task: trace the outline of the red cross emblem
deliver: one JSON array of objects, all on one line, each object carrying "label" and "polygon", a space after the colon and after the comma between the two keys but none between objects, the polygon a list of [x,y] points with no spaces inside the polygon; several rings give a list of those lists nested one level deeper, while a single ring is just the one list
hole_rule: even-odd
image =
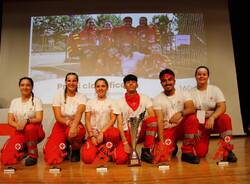
[{"label": "red cross emblem", "polygon": [[111,142],[107,142],[106,145],[107,148],[110,149],[113,147],[113,143]]},{"label": "red cross emblem", "polygon": [[165,142],[166,145],[170,145],[172,143],[171,139],[166,139]]},{"label": "red cross emblem", "polygon": [[20,143],[16,143],[15,145],[15,149],[18,151],[19,150],[21,150],[22,146]]},{"label": "red cross emblem", "polygon": [[67,147],[66,146],[64,143],[60,143],[59,146],[60,149],[63,150]]},{"label": "red cross emblem", "polygon": [[225,142],[228,143],[231,141],[231,137],[230,136],[226,136],[224,139]]}]

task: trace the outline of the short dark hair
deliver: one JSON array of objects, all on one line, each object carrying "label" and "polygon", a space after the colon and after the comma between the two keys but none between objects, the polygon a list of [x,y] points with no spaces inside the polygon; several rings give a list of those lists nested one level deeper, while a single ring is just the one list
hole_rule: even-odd
[{"label": "short dark hair", "polygon": [[163,70],[162,70],[159,75],[159,79],[160,79],[164,76],[162,75],[169,74],[170,74],[174,76],[175,78],[175,74],[171,69],[167,68]]},{"label": "short dark hair", "polygon": [[130,74],[126,75],[123,79],[124,84],[128,81],[136,81],[137,83],[138,79],[137,76],[136,76],[132,74]]},{"label": "short dark hair", "polygon": [[204,66],[198,66],[195,71],[195,76],[196,76],[199,69],[203,68],[207,70],[208,75],[209,77],[209,71],[208,67]]}]

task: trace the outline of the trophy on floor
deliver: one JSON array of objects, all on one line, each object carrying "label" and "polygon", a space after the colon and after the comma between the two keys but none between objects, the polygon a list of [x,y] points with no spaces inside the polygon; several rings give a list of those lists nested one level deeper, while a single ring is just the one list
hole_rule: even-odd
[{"label": "trophy on floor", "polygon": [[[20,161],[23,157],[24,159],[24,153],[22,152],[23,150],[23,144],[19,143],[16,143],[15,146],[15,151],[16,149],[19,154],[17,156],[17,161]],[[7,166],[9,167],[5,167],[4,170],[4,174],[14,174],[16,172],[16,168],[11,166]]]},{"label": "trophy on floor", "polygon": [[97,172],[100,173],[106,173],[108,170],[107,166],[106,165],[106,164],[109,160],[112,155],[112,151],[111,151],[113,147],[113,143],[108,141],[104,144],[100,145],[98,149],[98,153],[96,158],[94,162],[98,163],[98,165],[96,169]]},{"label": "trophy on floor", "polygon": [[[55,174],[59,174],[61,172],[61,168],[56,165],[54,165],[50,168],[49,169],[49,173]],[[64,152],[66,148],[66,144],[62,142],[62,143],[59,144],[59,147],[62,152]],[[61,153],[66,155],[68,153]]]},{"label": "trophy on floor", "polygon": [[129,156],[129,162],[128,166],[140,166],[141,164],[141,162],[138,154],[136,150],[137,143],[139,135],[138,137],[138,135],[139,131],[138,131],[142,121],[143,121],[146,111],[144,111],[138,116],[140,117],[130,117],[128,121],[128,125],[130,133],[131,139],[132,150]]},{"label": "trophy on floor", "polygon": [[225,140],[220,140],[218,144],[219,144],[219,146],[215,154],[212,159],[215,160],[217,160],[217,162],[216,162],[218,166],[223,166],[221,167],[229,165],[229,162],[223,158],[227,157],[229,151],[233,149],[233,145],[229,144],[229,143],[231,139],[229,136],[227,136],[223,139]]}]

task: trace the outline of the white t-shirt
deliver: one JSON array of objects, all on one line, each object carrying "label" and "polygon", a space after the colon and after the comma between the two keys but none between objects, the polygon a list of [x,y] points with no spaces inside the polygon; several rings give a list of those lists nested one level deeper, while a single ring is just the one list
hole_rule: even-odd
[{"label": "white t-shirt", "polygon": [[60,91],[59,93],[54,96],[53,101],[53,107],[61,107],[61,114],[64,116],[74,116],[77,111],[78,106],[81,104],[86,105],[86,103],[87,99],[85,95],[77,92],[75,96],[73,97],[67,96],[66,101],[66,103],[64,103],[65,101],[64,95],[64,91]]},{"label": "white t-shirt", "polygon": [[26,102],[22,102],[22,101],[21,97],[17,98],[16,98],[11,101],[11,104],[9,109],[9,113],[13,113],[16,120],[21,121],[24,119],[33,118],[35,117],[35,113],[41,111],[43,111],[42,104],[41,100],[39,98],[35,97],[34,97],[33,101],[34,105],[32,105],[32,97]]},{"label": "white t-shirt", "polygon": [[177,126],[176,124],[170,124],[169,121],[174,114],[180,111],[184,110],[184,103],[187,101],[192,100],[191,98],[186,91],[182,91],[176,90],[174,95],[170,96],[165,95],[164,92],[162,92],[157,96],[154,98],[153,103],[153,108],[156,110],[161,110],[163,113],[164,128],[169,128]]},{"label": "white t-shirt", "polygon": [[122,114],[123,120],[123,129],[124,131],[128,130],[128,126],[127,126],[129,118],[132,117],[140,117],[138,116],[149,108],[152,107],[152,103],[151,99],[147,96],[142,94],[139,94],[140,98],[140,102],[139,106],[135,111],[128,105],[126,101],[125,96],[119,100],[118,101],[118,105],[119,109]]},{"label": "white t-shirt", "polygon": [[216,106],[216,103],[223,102],[225,102],[225,98],[221,90],[216,86],[212,85],[208,85],[206,90],[201,90],[203,91],[198,90],[195,86],[195,88],[191,89],[191,95],[194,102],[195,107],[200,110],[211,111],[211,110],[215,110]]},{"label": "white t-shirt", "polygon": [[88,101],[86,107],[86,111],[84,112],[91,112],[91,126],[94,131],[100,131],[110,120],[110,113],[113,112],[113,114],[120,114],[120,112],[115,101],[107,98],[104,100],[92,99]]}]

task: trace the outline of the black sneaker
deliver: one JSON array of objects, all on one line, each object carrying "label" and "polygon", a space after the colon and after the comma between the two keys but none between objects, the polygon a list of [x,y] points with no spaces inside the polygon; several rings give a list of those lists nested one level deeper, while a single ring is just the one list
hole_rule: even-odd
[{"label": "black sneaker", "polygon": [[233,162],[237,162],[237,158],[235,154],[231,151],[229,152],[227,157],[222,160],[224,161]]},{"label": "black sneaker", "polygon": [[147,162],[148,163],[152,163],[153,161],[153,156],[150,151],[150,148],[142,148],[141,153],[141,160]]},{"label": "black sneaker", "polygon": [[70,148],[70,144],[67,140],[66,142],[66,147],[64,151],[68,152],[67,153],[66,158],[65,156],[64,160],[70,160],[70,155],[71,149]]},{"label": "black sneaker", "polygon": [[70,160],[72,161],[70,162],[79,162],[80,160],[80,150],[72,150],[71,156]]},{"label": "black sneaker", "polygon": [[196,156],[194,154],[188,153],[182,153],[181,160],[192,164],[199,164],[200,163],[200,159]]},{"label": "black sneaker", "polygon": [[172,155],[173,157],[177,155],[178,149],[178,148],[177,144],[176,144],[174,149],[172,153]]},{"label": "black sneaker", "polygon": [[31,166],[37,164],[37,158],[28,157],[25,161],[25,166]]}]

